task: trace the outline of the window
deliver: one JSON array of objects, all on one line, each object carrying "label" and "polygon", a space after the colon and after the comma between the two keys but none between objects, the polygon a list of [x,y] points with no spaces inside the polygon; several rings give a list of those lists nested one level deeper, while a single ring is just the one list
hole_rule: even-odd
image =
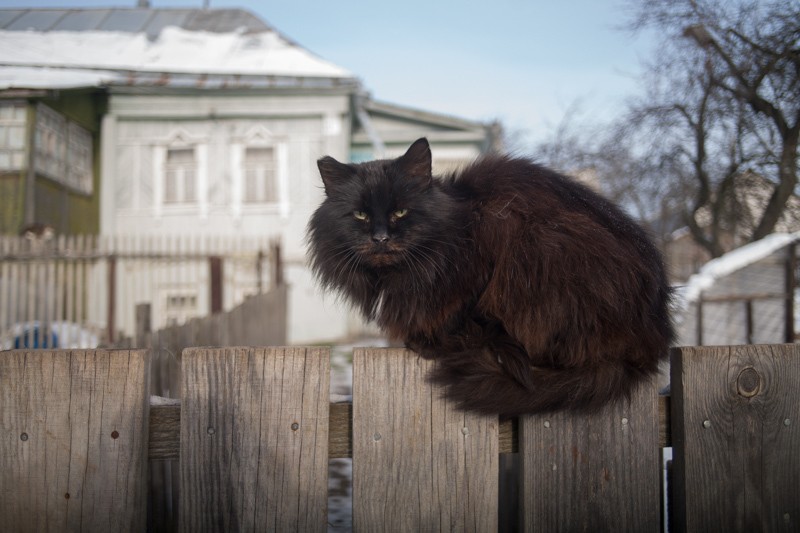
[{"label": "window", "polygon": [[66,180],[67,122],[64,116],[46,106],[41,104],[37,106],[35,140],[35,167],[37,172],[63,184]]},{"label": "window", "polygon": [[5,102],[0,104],[0,171],[15,170],[20,170],[26,167],[24,160],[25,152],[26,108],[23,102]]},{"label": "window", "polygon": [[164,179],[164,204],[181,204],[197,202],[195,148],[167,149]]},{"label": "window", "polygon": [[182,324],[192,318],[199,316],[197,295],[193,293],[173,293],[166,296],[165,321],[167,325],[177,325]]},{"label": "window", "polygon": [[69,122],[67,130],[67,157],[66,180],[69,186],[79,191],[90,194],[93,188],[93,172],[92,165],[93,161],[92,152],[93,152],[91,135],[87,130],[72,122]]},{"label": "window", "polygon": [[274,149],[270,147],[249,147],[245,149],[244,166],[244,184],[243,199],[244,203],[272,203],[277,202],[275,175],[275,158]]},{"label": "window", "polygon": [[34,165],[36,172],[72,189],[85,194],[93,194],[93,150],[91,133],[80,125],[67,119],[61,114],[40,103],[36,109],[35,142],[35,154]]}]

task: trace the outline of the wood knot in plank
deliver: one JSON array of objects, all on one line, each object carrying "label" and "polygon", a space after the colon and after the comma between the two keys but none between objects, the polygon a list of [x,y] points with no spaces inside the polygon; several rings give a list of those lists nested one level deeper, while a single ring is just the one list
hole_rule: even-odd
[{"label": "wood knot in plank", "polygon": [[736,381],[737,391],[739,395],[746,398],[750,398],[758,394],[761,388],[761,378],[759,373],[752,367],[749,367],[742,370],[739,374]]}]

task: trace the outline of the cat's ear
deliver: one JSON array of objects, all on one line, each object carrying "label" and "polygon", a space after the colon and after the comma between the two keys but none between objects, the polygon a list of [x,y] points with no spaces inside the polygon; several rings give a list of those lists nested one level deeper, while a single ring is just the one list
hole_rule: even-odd
[{"label": "cat's ear", "polygon": [[412,144],[405,154],[396,160],[397,167],[407,176],[424,177],[431,177],[432,173],[432,157],[430,147],[426,138],[420,138]]},{"label": "cat's ear", "polygon": [[332,157],[326,156],[317,161],[318,168],[325,187],[326,194],[330,195],[333,190],[339,185],[343,184],[351,178],[352,174],[352,169],[348,164],[341,163]]}]

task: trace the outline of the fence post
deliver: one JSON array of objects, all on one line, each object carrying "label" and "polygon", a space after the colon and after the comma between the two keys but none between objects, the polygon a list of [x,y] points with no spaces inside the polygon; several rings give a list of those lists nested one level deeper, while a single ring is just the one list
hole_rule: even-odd
[{"label": "fence post", "polygon": [[330,354],[327,348],[241,348],[213,349],[192,348],[182,352],[183,384],[180,443],[181,499],[179,524],[182,531],[326,531]]},{"label": "fence post", "polygon": [[643,384],[633,393],[630,400],[623,400],[590,414],[561,412],[520,417],[520,453],[522,465],[523,528],[527,532],[574,531],[656,532],[660,531],[660,464],[658,398],[656,384]]},{"label": "fence post", "polygon": [[262,249],[259,249],[256,259],[256,265],[257,287],[257,294],[262,294],[264,289],[263,284],[263,266],[265,255]]},{"label": "fence post", "polygon": [[152,333],[151,318],[151,303],[141,303],[136,305],[135,310],[136,329],[135,334],[135,346],[138,348],[146,347],[149,343],[149,338]]},{"label": "fence post", "polygon": [[108,285],[107,320],[107,335],[108,343],[113,343],[115,338],[116,316],[116,273],[117,259],[113,252],[108,258],[108,277],[107,281]]},{"label": "fence post", "polygon": [[800,481],[800,456],[797,445],[800,440],[800,346],[795,344],[681,348],[672,351],[672,382],[673,476],[673,510],[670,522],[674,531],[715,531],[738,532],[761,531],[797,531],[800,525],[800,498],[796,495]]},{"label": "fence post", "polygon": [[703,314],[703,293],[701,292],[698,296],[696,304],[697,313],[696,326],[696,346],[702,346],[703,344],[704,331]]},{"label": "fence post", "polygon": [[753,344],[754,327],[753,306],[753,300],[749,298],[744,300],[745,310],[745,322],[746,344]]},{"label": "fence post", "polygon": [[797,267],[796,246],[794,242],[788,246],[787,251],[788,256],[786,264],[785,287],[786,296],[785,301],[785,343],[791,343],[795,342],[795,312],[794,308],[795,298],[795,291],[797,287],[796,272]]},{"label": "fence post", "polygon": [[274,288],[283,285],[284,281],[283,262],[280,242],[276,240],[271,243],[272,274],[272,287]]},{"label": "fence post", "polygon": [[146,478],[149,414],[148,392],[149,354],[145,351],[128,350],[48,351],[1,351],[0,354],[0,471],[0,514],[6,531],[143,531],[145,527]]},{"label": "fence post", "polygon": [[210,314],[221,312],[223,309],[223,264],[222,257],[218,256],[209,256],[210,304]]},{"label": "fence post", "polygon": [[443,389],[431,385],[425,377],[435,363],[403,349],[355,349],[353,363],[353,528],[359,531],[462,531],[485,532],[496,531],[498,524],[498,471],[499,453],[498,416],[482,416],[458,410],[442,396]]}]

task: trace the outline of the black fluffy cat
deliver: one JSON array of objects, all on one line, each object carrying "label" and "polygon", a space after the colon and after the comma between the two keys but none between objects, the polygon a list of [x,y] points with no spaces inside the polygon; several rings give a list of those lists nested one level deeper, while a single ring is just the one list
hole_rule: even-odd
[{"label": "black fluffy cat", "polygon": [[328,156],[317,161],[327,197],[314,214],[307,228],[312,269],[325,288],[337,290],[394,338],[402,339],[410,349],[437,361],[432,379],[447,386],[447,394],[465,409],[508,416],[561,409],[594,409],[630,393],[633,387],[655,373],[674,335],[668,312],[670,292],[660,254],[640,227],[610,202],[580,184],[525,159],[494,155],[484,156],[460,172],[440,179],[432,176],[430,147],[426,139],[419,139],[400,158],[345,165]]}]

